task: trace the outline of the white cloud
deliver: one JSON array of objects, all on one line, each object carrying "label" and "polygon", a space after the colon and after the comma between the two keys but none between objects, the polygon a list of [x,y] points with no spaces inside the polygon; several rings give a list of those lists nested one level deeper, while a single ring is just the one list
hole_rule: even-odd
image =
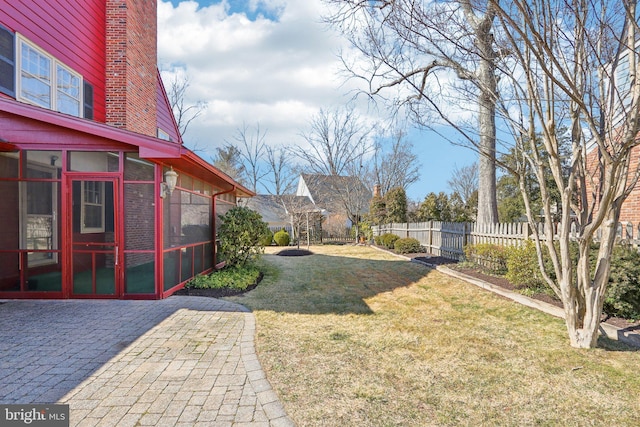
[{"label": "white cloud", "polygon": [[[234,132],[245,123],[249,125],[260,123],[261,129],[266,129],[268,143],[301,142],[298,134],[319,109],[346,103],[345,89],[340,87],[342,81],[337,75],[340,65],[337,54],[343,41],[320,23],[322,8],[320,1],[249,0],[249,9],[268,12],[250,19],[246,14],[232,11],[227,0],[204,7],[193,1],[180,2],[176,8],[169,2],[161,0],[158,4],[158,48],[159,64],[166,82],[170,80],[173,71],[186,72],[190,83],[187,101],[203,100],[209,104],[207,110],[191,124],[185,138],[188,146],[209,147],[209,155],[226,140],[231,140]],[[270,20],[264,16],[278,16]]]}]

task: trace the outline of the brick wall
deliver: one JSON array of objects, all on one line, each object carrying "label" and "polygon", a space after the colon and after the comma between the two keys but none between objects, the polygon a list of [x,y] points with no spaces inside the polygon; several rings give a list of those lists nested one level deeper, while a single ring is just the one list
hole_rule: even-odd
[{"label": "brick wall", "polygon": [[[623,204],[620,217],[620,222],[624,223],[629,222],[636,224],[640,224],[640,185],[636,185],[634,189],[630,194]],[[638,146],[633,149],[631,156],[629,179],[631,179],[633,175],[640,165],[640,146]],[[588,153],[587,159],[588,171],[593,174],[596,168],[598,158],[596,149],[595,149]],[[592,190],[589,181],[587,181],[587,185],[588,195],[590,195]],[[597,180],[594,181],[597,186]]]},{"label": "brick wall", "polygon": [[111,125],[147,135],[156,136],[157,128],[157,100],[156,96],[157,62],[157,37],[156,0],[106,0],[106,19],[107,23],[106,34],[106,122]]}]

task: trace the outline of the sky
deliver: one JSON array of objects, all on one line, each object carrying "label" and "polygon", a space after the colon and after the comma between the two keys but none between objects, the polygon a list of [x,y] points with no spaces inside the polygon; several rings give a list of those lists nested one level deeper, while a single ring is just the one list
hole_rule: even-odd
[{"label": "sky", "polygon": [[[238,129],[245,126],[265,132],[265,142],[272,146],[304,144],[300,133],[308,129],[310,119],[321,109],[330,110],[344,106],[351,102],[356,83],[345,80],[338,55],[345,42],[340,36],[319,21],[325,10],[320,0],[228,0],[170,1],[158,0],[158,59],[165,86],[177,75],[188,78],[189,85],[185,99],[186,103],[207,102],[207,108],[189,126],[184,136],[185,144],[206,160],[211,160],[216,148],[233,141]],[[429,192],[450,192],[447,183],[455,169],[477,162],[477,154],[466,148],[452,145],[435,133],[408,129],[407,139],[413,143],[414,152],[419,158],[421,179],[406,190],[410,200],[422,201]],[[385,118],[376,115],[362,100],[354,106],[362,118],[372,123]]]}]

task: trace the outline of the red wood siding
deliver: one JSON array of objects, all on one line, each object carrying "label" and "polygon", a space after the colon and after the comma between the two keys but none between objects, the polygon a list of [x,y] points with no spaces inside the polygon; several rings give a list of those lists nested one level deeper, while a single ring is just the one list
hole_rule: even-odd
[{"label": "red wood siding", "polygon": [[171,108],[160,74],[158,72],[157,83],[157,127],[161,129],[168,134],[173,142],[182,144],[181,137],[173,114]]},{"label": "red wood siding", "polygon": [[12,30],[20,33],[56,58],[82,75],[94,88],[94,120],[105,122],[105,45],[106,41],[105,30],[105,2],[101,0],[51,0],[47,1],[35,0],[0,0],[0,23]]}]

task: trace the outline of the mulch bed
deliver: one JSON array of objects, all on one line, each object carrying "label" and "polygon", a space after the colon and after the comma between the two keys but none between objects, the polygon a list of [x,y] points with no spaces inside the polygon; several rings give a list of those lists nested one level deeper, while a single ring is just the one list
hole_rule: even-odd
[{"label": "mulch bed", "polygon": [[201,288],[184,288],[179,290],[174,293],[174,295],[199,296],[209,297],[214,298],[218,298],[242,295],[243,294],[252,290],[256,288],[263,278],[264,276],[261,271],[255,283],[250,285],[245,289],[243,290],[227,288],[205,289]]},{"label": "mulch bed", "polygon": [[285,249],[276,253],[276,255],[281,256],[304,256],[313,255],[313,252],[303,249]]},{"label": "mulch bed", "polygon": [[[518,288],[503,277],[491,275],[484,272],[478,268],[460,267],[457,261],[439,256],[434,256],[427,254],[419,253],[421,254],[406,254],[411,258],[424,263],[435,266],[445,265],[450,268],[472,277],[503,288],[511,291],[518,292]],[[625,318],[613,317],[607,317],[603,315],[603,321],[619,328],[625,329],[631,332],[640,334],[640,322],[633,322]],[[531,296],[531,298],[549,303],[558,307],[562,307],[561,301],[547,294],[538,293]]]}]

